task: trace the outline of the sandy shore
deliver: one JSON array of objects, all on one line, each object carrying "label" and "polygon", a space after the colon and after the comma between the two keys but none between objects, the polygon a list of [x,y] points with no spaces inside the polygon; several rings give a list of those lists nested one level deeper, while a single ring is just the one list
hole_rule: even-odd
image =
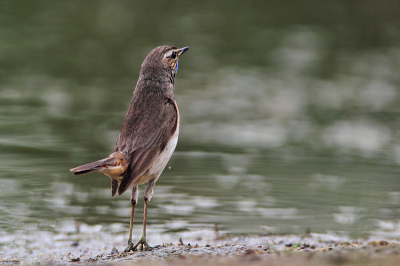
[{"label": "sandy shore", "polygon": [[400,249],[398,243],[389,243],[386,241],[372,241],[368,243],[349,243],[335,242],[320,248],[306,243],[300,244],[296,244],[290,247],[290,243],[284,248],[279,248],[280,245],[260,246],[251,246],[244,244],[226,244],[222,246],[195,246],[187,245],[179,246],[175,245],[169,246],[164,246],[149,252],[134,252],[126,254],[117,254],[93,258],[93,262],[101,262],[113,265],[217,265],[310,265],[400,265]]},{"label": "sandy shore", "polygon": [[242,236],[226,237],[215,240],[196,238],[198,239],[190,239],[191,243],[184,239],[175,241],[175,243],[164,244],[157,246],[151,251],[141,251],[122,253],[124,245],[114,246],[115,243],[103,242],[89,237],[77,240],[68,236],[64,239],[50,243],[46,247],[42,244],[30,247],[26,246],[21,249],[12,249],[6,250],[5,246],[0,247],[0,265],[30,265],[34,264],[51,265],[169,265],[280,265],[400,265],[400,242],[396,239],[387,240],[383,239],[365,239],[351,240],[346,237],[316,234],[310,234],[306,236],[291,235],[279,236]]}]

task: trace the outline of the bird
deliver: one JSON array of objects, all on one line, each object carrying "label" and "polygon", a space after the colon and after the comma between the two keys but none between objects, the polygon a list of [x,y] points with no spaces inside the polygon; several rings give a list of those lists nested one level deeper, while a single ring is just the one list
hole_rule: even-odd
[{"label": "bird", "polygon": [[[154,187],[175,149],[178,141],[180,117],[173,90],[175,77],[178,70],[178,64],[180,56],[187,51],[190,47],[177,48],[173,46],[164,45],[154,48],[146,57],[141,66],[139,77],[128,109],[123,122],[122,128],[116,143],[113,153],[104,159],[70,169],[75,176],[92,172],[102,173],[111,178],[111,197],[122,194],[132,186],[130,223],[128,245],[124,252],[136,251],[139,246],[141,250],[152,250],[146,239],[147,206],[152,196]],[[134,245],[132,241],[132,231],[135,207],[138,201],[138,185],[148,183],[144,193],[144,208],[143,231],[141,239]]]}]

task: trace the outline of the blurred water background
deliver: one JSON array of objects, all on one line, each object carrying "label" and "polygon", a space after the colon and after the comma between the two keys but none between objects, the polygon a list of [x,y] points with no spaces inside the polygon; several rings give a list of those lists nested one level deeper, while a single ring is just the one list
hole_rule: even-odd
[{"label": "blurred water background", "polygon": [[[400,108],[400,2],[388,0],[378,1],[111,1],[2,1],[0,7],[0,243],[5,245],[11,236],[49,232],[73,231],[76,222],[101,229],[113,227],[126,234],[129,226],[130,192],[111,199],[110,179],[100,173],[74,177],[68,170],[73,167],[106,157],[112,152],[137,80],[141,63],[149,51],[158,45],[191,46],[181,59],[174,90],[181,114],[181,129],[177,149],[158,182],[149,209],[148,230],[163,233],[212,228],[216,223],[225,233],[269,233],[278,234],[311,232],[341,234],[352,236],[400,236]],[[135,232],[140,235],[143,207],[143,185],[135,221]]]}]

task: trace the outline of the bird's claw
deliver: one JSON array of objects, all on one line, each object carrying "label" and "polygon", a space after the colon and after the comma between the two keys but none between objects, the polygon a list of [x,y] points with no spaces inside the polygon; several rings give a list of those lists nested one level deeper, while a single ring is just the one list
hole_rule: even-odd
[{"label": "bird's claw", "polygon": [[136,251],[136,245],[135,248],[131,240],[128,241],[128,245],[127,247],[124,251],[125,253],[128,252],[132,251]]},{"label": "bird's claw", "polygon": [[128,241],[128,246],[125,250],[124,252],[136,251],[139,246],[141,251],[145,250],[146,251],[150,251],[154,249],[148,245],[144,236],[142,236],[142,237],[134,246],[131,240]]}]

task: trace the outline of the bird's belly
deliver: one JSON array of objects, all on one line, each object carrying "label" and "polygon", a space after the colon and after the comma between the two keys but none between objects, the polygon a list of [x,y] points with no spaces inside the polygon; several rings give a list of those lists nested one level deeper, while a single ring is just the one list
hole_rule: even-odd
[{"label": "bird's belly", "polygon": [[135,185],[138,185],[146,183],[153,179],[158,179],[168,162],[172,155],[176,147],[178,141],[179,129],[179,125],[178,123],[178,127],[174,134],[169,141],[164,149],[157,158],[152,165],[145,173],[145,174],[140,177],[135,181]]}]

